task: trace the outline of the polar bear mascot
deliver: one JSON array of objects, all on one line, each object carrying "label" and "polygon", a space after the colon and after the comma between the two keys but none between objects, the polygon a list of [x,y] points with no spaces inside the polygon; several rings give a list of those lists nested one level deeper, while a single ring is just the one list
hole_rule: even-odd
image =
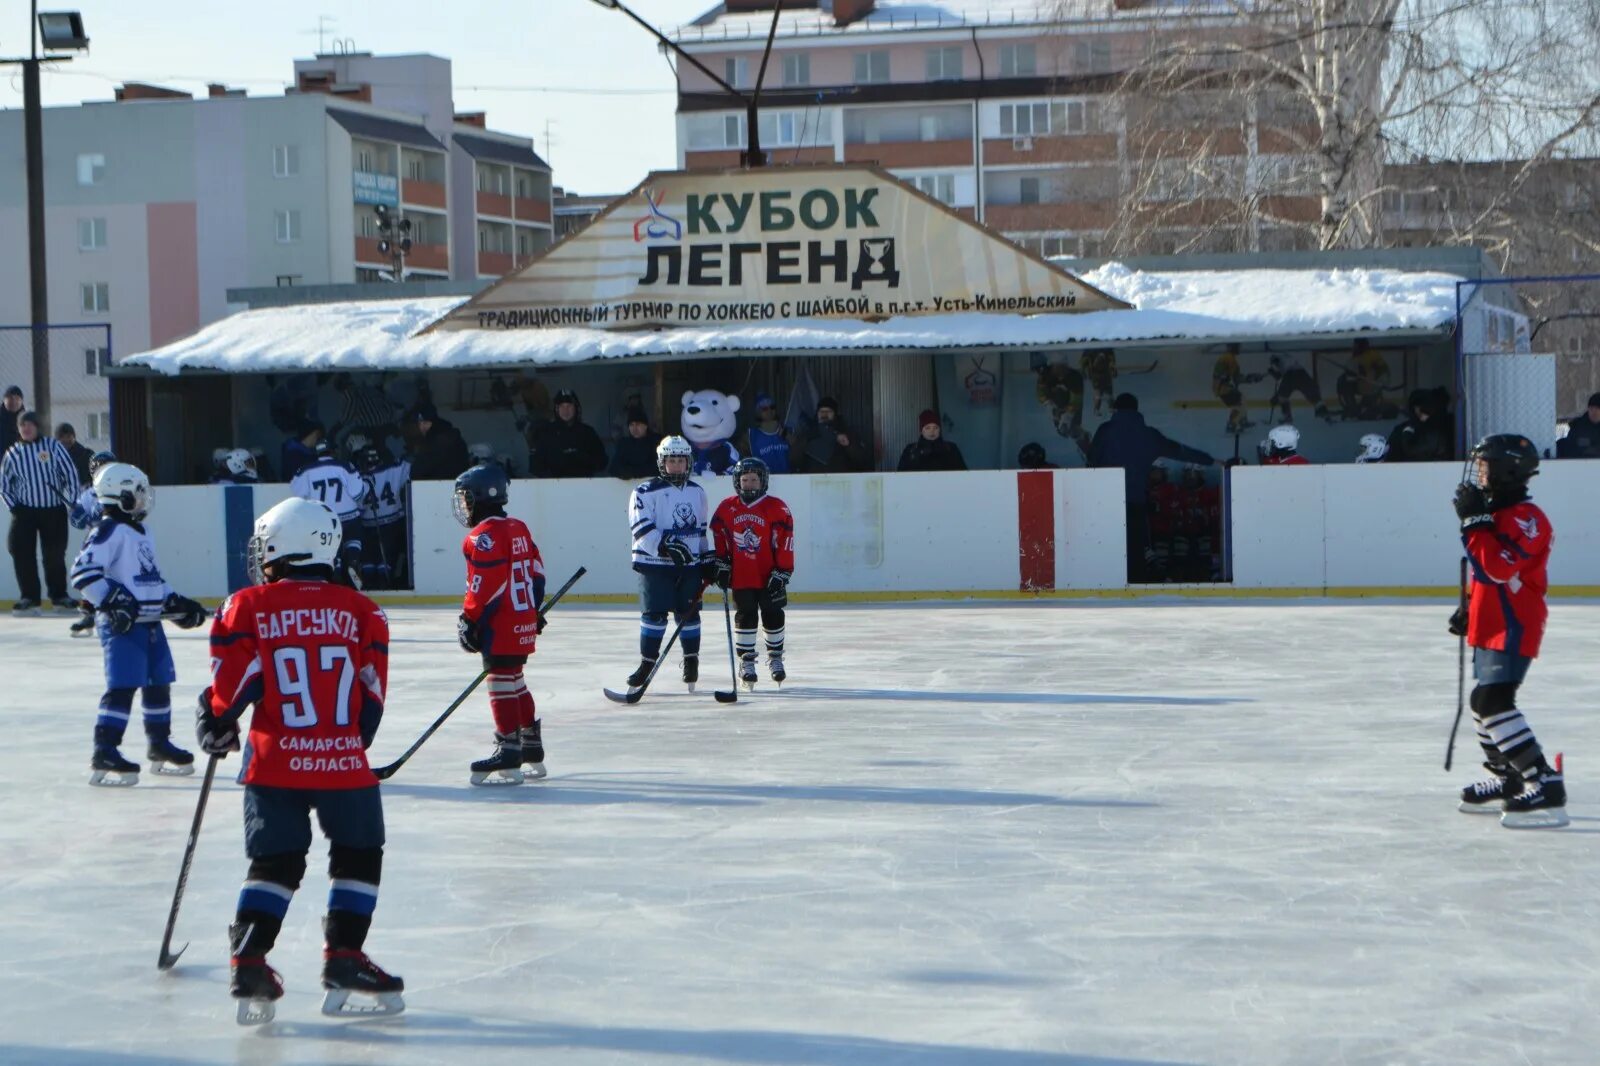
[{"label": "polar bear mascot", "polygon": [[740,407],[740,399],[715,390],[690,390],[682,394],[681,430],[695,450],[692,472],[696,475],[712,474],[719,475],[728,473],[741,456],[730,442],[737,429],[737,413]]}]

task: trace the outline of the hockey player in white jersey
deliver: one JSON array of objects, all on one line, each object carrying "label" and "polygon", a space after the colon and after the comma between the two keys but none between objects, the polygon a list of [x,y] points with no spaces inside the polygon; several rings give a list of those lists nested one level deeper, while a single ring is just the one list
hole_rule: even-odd
[{"label": "hockey player in white jersey", "polygon": [[[102,518],[102,509],[96,497],[93,482],[98,471],[107,464],[118,461],[111,451],[101,451],[94,454],[89,461],[89,481],[69,511],[69,522],[73,528],[91,530]],[[95,605],[87,599],[79,599],[81,616],[69,628],[72,637],[87,637],[95,628]],[[92,536],[92,532],[85,536],[84,544]]]},{"label": "hockey player in white jersey", "polygon": [[225,452],[218,460],[218,468],[210,483],[225,485],[256,485],[260,480],[254,455],[246,448],[235,448]]},{"label": "hockey player in white jersey", "polygon": [[669,612],[681,627],[684,681],[692,689],[698,678],[698,657],[701,639],[700,608],[703,585],[699,564],[708,551],[708,504],[704,490],[688,477],[694,451],[687,439],[675,435],[664,438],[657,447],[658,476],[638,485],[631,494],[629,512],[632,535],[632,568],[638,573],[641,600],[640,667],[627,679],[630,690],[645,685],[660,654]]},{"label": "hockey player in white jersey", "polygon": [[356,466],[367,482],[368,494],[363,505],[363,515],[368,525],[362,576],[372,573],[378,582],[375,587],[405,588],[410,586],[406,533],[406,521],[410,500],[411,463],[403,459],[387,461],[377,445],[365,443],[352,453]]},{"label": "hockey player in white jersey", "polygon": [[208,616],[200,603],[174,593],[159,571],[152,540],[142,525],[150,506],[149,482],[143,472],[129,464],[112,462],[99,469],[93,485],[104,515],[75,560],[71,573],[72,586],[97,607],[97,631],[102,644],[107,687],[96,719],[90,783],[96,785],[134,785],[138,781],[139,765],[123,757],[118,749],[130,718],[135,690],[140,690],[148,756],[155,772],[182,775],[193,773],[193,755],[171,743],[170,687],[177,677],[161,622],[165,616],[186,629],[201,626]]},{"label": "hockey player in white jersey", "polygon": [[326,440],[316,444],[316,457],[297,472],[290,483],[290,492],[294,496],[323,503],[339,517],[343,529],[336,573],[344,575],[351,585],[362,588],[360,578],[365,521],[361,510],[367,493],[367,483],[354,467],[338,458]]}]

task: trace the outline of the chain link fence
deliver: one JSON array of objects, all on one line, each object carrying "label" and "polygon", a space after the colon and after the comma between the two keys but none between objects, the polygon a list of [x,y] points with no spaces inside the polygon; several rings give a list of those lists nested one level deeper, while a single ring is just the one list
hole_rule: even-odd
[{"label": "chain link fence", "polygon": [[[93,450],[111,448],[111,410],[109,380],[105,375],[113,363],[110,326],[106,324],[54,325],[43,328],[49,351],[51,401],[47,433],[63,422],[73,425],[78,441]],[[25,408],[34,410],[38,394],[33,375],[33,328],[22,326],[0,326],[0,389],[15,384],[24,390]]]}]

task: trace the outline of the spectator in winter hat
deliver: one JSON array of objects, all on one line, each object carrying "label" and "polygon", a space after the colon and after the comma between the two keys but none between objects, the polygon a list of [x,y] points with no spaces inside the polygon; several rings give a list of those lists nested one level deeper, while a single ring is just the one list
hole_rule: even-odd
[{"label": "spectator in winter hat", "polygon": [[607,463],[604,446],[597,432],[581,420],[581,410],[576,392],[563,388],[554,397],[555,418],[534,424],[529,433],[529,468],[532,476],[542,478],[573,478],[590,477],[603,472]]},{"label": "spectator in winter hat", "polygon": [[610,476],[632,481],[641,481],[657,475],[656,447],[660,436],[650,432],[648,417],[642,409],[632,408],[626,416],[626,436],[617,443],[606,473]]},{"label": "spectator in winter hat", "polygon": [[902,472],[943,471],[963,471],[968,469],[958,446],[942,438],[942,424],[937,414],[930,409],[922,411],[919,417],[919,439],[907,445],[902,453],[897,470]]},{"label": "spectator in winter hat", "polygon": [[1568,429],[1566,436],[1557,442],[1556,452],[1557,458],[1582,458],[1589,459],[1600,458],[1600,391],[1589,397],[1586,412],[1570,419],[1565,423]]},{"label": "spectator in winter hat", "polygon": [[1018,454],[1018,465],[1020,469],[1028,470],[1039,469],[1059,469],[1057,465],[1049,462],[1045,450],[1042,445],[1036,442],[1028,442],[1022,446]]},{"label": "spectator in winter hat", "polygon": [[861,472],[869,468],[868,452],[864,442],[848,428],[840,416],[838,402],[832,396],[823,396],[817,403],[815,425],[800,435],[792,455],[796,473],[828,473]]},{"label": "spectator in winter hat", "polygon": [[77,441],[74,427],[70,423],[62,422],[56,428],[54,436],[67,450],[78,472],[80,484],[90,485],[89,462],[93,454],[91,450]]},{"label": "spectator in winter hat", "polygon": [[472,465],[466,442],[457,428],[449,421],[440,417],[435,406],[430,401],[423,401],[414,408],[411,415],[420,433],[412,462],[412,477],[414,481],[435,480],[452,481]]},{"label": "spectator in winter hat", "polygon": [[282,444],[280,451],[280,464],[285,479],[290,480],[306,465],[315,459],[317,445],[322,442],[324,435],[324,428],[320,422],[304,418],[296,425],[294,433]]},{"label": "spectator in winter hat", "polygon": [[751,457],[758,458],[765,462],[771,474],[785,474],[791,471],[790,455],[791,443],[789,436],[779,419],[776,404],[772,397],[765,393],[757,393],[755,406],[757,420],[747,429],[744,454]]},{"label": "spectator in winter hat", "polygon": [[14,384],[5,389],[3,404],[3,409],[0,409],[0,456],[18,440],[17,420],[23,409],[24,397],[22,389]]}]

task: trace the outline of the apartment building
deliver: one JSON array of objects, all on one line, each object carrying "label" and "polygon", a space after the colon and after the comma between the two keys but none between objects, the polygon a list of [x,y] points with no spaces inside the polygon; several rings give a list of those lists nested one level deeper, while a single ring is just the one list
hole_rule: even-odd
[{"label": "apartment building", "polygon": [[[228,288],[384,280],[395,275],[395,250],[381,245],[379,209],[410,225],[402,269],[406,278],[498,278],[552,242],[551,173],[527,139],[488,129],[484,116],[453,111],[450,61],[435,56],[340,53],[295,62],[295,86],[281,96],[253,96],[215,84],[204,98],[137,82],[119,86],[112,101],[45,109],[43,118],[49,313],[53,323],[109,324],[112,358],[171,341],[229,313]],[[29,322],[25,172],[20,164],[0,169],[0,233],[18,236],[0,243],[0,326]],[[103,393],[78,380],[99,372],[83,352],[51,349],[55,417],[100,427],[109,413],[63,405],[63,398]],[[28,385],[26,353],[0,354],[0,377]],[[21,111],[0,112],[0,144],[23,144]]]},{"label": "apartment building", "polygon": [[[762,96],[759,139],[773,163],[873,161],[955,209],[1043,255],[1099,256],[1115,227],[1143,223],[1139,251],[1289,249],[1304,243],[1294,228],[1318,217],[1304,146],[1311,120],[1297,108],[1248,106],[1222,93],[1191,93],[1181,107],[1157,108],[1129,93],[1123,79],[1166,35],[1196,31],[1192,11],[1175,22],[1162,6],[1137,0],[1061,3],[1056,0],[804,0],[783,5]],[[772,20],[773,0],[727,0],[675,34],[676,42],[738,89],[753,86]],[[689,63],[679,67],[678,152],[681,167],[734,166],[747,139],[741,107]],[[1228,34],[1230,14],[1221,8],[1207,32]],[[1208,246],[1209,230],[1225,234],[1226,248]]]}]

